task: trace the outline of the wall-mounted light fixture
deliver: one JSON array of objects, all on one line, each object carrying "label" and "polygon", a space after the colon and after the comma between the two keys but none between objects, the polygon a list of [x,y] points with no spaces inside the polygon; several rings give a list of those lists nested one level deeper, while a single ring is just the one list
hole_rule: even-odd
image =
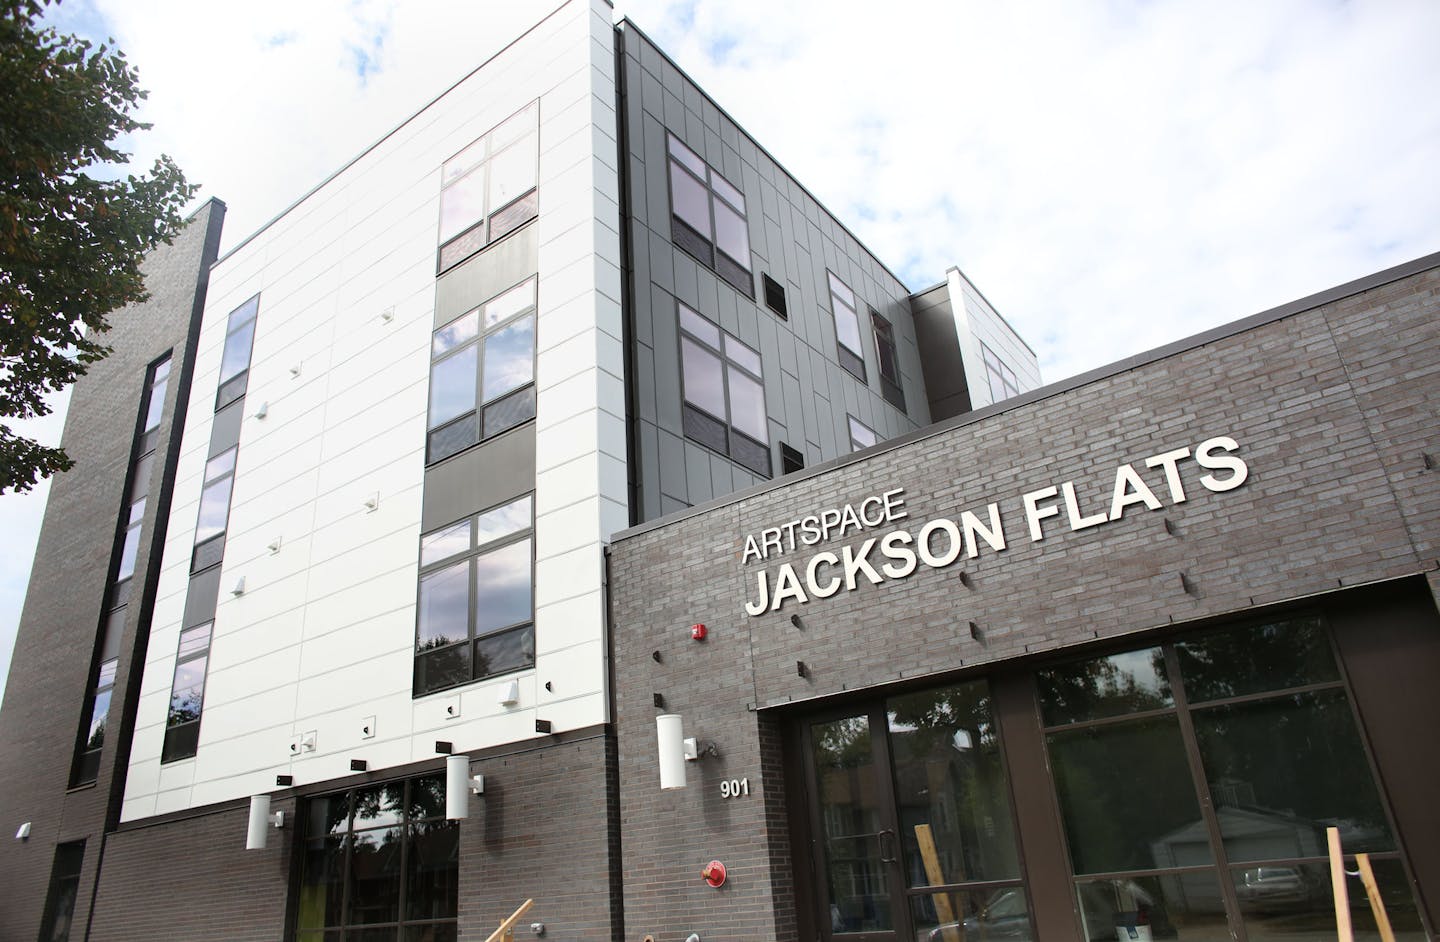
[{"label": "wall-mounted light fixture", "polygon": [[662,790],[680,789],[686,786],[686,768],[685,741],[682,716],[676,714],[662,714],[657,717],[657,728],[660,780]]},{"label": "wall-mounted light fixture", "polygon": [[262,401],[254,414],[254,418],[264,420],[268,415],[268,401]]},{"label": "wall-mounted light fixture", "polygon": [[507,684],[501,687],[497,699],[498,704],[504,706],[513,706],[519,703],[520,696],[518,679],[511,679]]},{"label": "wall-mounted light fixture", "polygon": [[240,576],[237,580],[231,590],[232,595],[237,597],[243,595],[246,590],[246,581],[244,576]]},{"label": "wall-mounted light fixture", "polygon": [[32,830],[32,823],[27,821],[21,824],[15,835],[16,840],[24,841],[28,840]]},{"label": "wall-mounted light fixture", "polygon": [[703,742],[693,737],[685,737],[683,729],[683,718],[677,714],[663,714],[657,717],[657,735],[659,747],[659,757],[661,788],[668,790],[686,787],[686,763],[706,757],[718,757],[719,753],[713,742]]},{"label": "wall-mounted light fixture", "polygon": [[253,795],[250,800],[250,805],[246,845],[246,850],[265,849],[269,831],[272,827],[278,829],[285,827],[284,811],[277,811],[272,814],[270,810],[271,800],[270,795]]},{"label": "wall-mounted light fixture", "polygon": [[448,755],[446,762],[446,817],[450,820],[462,820],[469,817],[469,795],[484,796],[484,778],[483,774],[469,775],[470,760],[468,755]]}]

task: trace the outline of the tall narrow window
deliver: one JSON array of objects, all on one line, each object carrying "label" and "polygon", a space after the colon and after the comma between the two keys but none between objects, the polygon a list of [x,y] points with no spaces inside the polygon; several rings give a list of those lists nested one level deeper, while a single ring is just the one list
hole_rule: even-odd
[{"label": "tall narrow window", "polygon": [[667,135],[672,213],[672,237],[675,243],[715,272],[748,298],[754,299],[745,201],[742,193],[673,135]]},{"label": "tall narrow window", "polygon": [[193,542],[190,579],[181,626],[161,760],[164,764],[192,757],[197,753],[207,665],[217,602],[220,572],[229,524],[231,498],[238,454],[238,442],[259,300],[258,294],[233,311],[229,317],[219,388]]},{"label": "tall narrow window", "polygon": [[871,308],[870,315],[875,342],[875,348],[883,395],[887,401],[903,412],[905,408],[905,400],[901,383],[901,376],[898,363],[898,348],[896,343],[892,323]]},{"label": "tall narrow window", "polygon": [[88,682],[81,730],[78,734],[70,781],[72,787],[97,781],[113,686],[118,667],[121,638],[137,565],[145,512],[171,367],[171,353],[167,353],[151,364],[147,371],[132,451],[128,487],[123,504],[121,530],[112,556],[114,568],[105,603],[106,614],[99,635],[99,646]]},{"label": "tall narrow window", "polygon": [[444,271],[534,218],[538,212],[538,104],[532,103],[443,164],[439,235],[439,271]]},{"label": "tall narrow window", "polygon": [[259,298],[257,294],[232,312],[228,317],[226,338],[224,343],[216,406],[217,411],[245,394],[248,383],[248,378]]},{"label": "tall narrow window", "polygon": [[479,442],[535,418],[534,359],[537,280],[534,276],[442,326],[433,334],[429,416],[428,462],[434,463]]},{"label": "tall narrow window", "polygon": [[223,554],[224,540],[228,519],[235,466],[238,448],[232,447],[206,462],[204,480],[197,521],[192,559],[192,573],[219,562]]},{"label": "tall narrow window", "polygon": [[421,536],[414,684],[415,696],[530,667],[534,665],[532,498],[527,496]]},{"label": "tall narrow window", "polygon": [[847,416],[850,439],[851,451],[856,452],[874,445],[878,442],[878,437],[874,431],[859,420],[853,416]]},{"label": "tall narrow window", "polygon": [[162,763],[194,756],[197,750],[199,725],[202,708],[213,622],[208,622],[181,631],[162,751]]},{"label": "tall narrow window", "polygon": [[98,776],[102,750],[105,741],[109,709],[119,661],[119,654],[127,607],[119,606],[108,613],[102,639],[98,666],[91,680],[85,723],[81,730],[79,747],[72,774],[71,786],[95,782]]},{"label": "tall narrow window", "polygon": [[40,942],[68,942],[75,908],[84,856],[85,841],[57,844],[40,934]]},{"label": "tall narrow window", "polygon": [[772,474],[760,354],[678,301],[685,434],[689,438],[730,457],[755,473],[767,477]]},{"label": "tall narrow window", "polygon": [[459,891],[459,824],[445,819],[444,775],[430,776],[375,785],[309,800],[305,812],[295,942],[332,942],[340,939],[412,942],[456,940]]},{"label": "tall narrow window", "polygon": [[849,287],[831,272],[827,273],[837,340],[837,352],[840,365],[863,382],[867,379],[864,361],[859,317],[854,294]]},{"label": "tall narrow window", "polygon": [[982,341],[981,350],[987,373],[992,402],[998,402],[1019,395],[1020,391],[1014,372]]}]

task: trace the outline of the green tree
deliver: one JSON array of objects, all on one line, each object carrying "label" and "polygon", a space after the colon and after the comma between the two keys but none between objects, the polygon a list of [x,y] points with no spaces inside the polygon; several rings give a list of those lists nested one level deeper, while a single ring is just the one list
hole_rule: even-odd
[{"label": "green tree", "polygon": [[44,4],[36,0],[0,0],[0,492],[29,490],[39,478],[68,469],[74,462],[61,450],[15,434],[6,420],[36,417],[50,412],[42,396],[70,384],[110,351],[101,341],[111,311],[146,299],[140,264],[148,251],[173,238],[181,223],[180,213],[195,191],[169,157],[160,157],[146,176],[118,175],[129,156],[115,146],[122,135],[149,128],[130,114],[147,94],[137,86],[138,74],[112,45],[92,43],[39,24]]}]

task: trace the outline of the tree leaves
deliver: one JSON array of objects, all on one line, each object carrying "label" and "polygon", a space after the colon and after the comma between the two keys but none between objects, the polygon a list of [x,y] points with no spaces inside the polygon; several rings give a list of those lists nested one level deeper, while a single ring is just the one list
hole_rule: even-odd
[{"label": "tree leaves", "polygon": [[[42,397],[67,386],[110,351],[97,338],[107,330],[111,311],[146,300],[141,264],[147,252],[172,239],[182,222],[180,212],[196,190],[170,158],[161,156],[146,175],[107,180],[104,173],[129,159],[115,144],[119,136],[149,128],[130,114],[146,93],[138,87],[138,75],[112,43],[98,45],[36,25],[43,6],[32,0],[0,2],[0,117],[0,419],[41,417],[51,411]],[[29,490],[41,478],[73,466],[61,449],[43,446],[0,423],[0,492]]]}]

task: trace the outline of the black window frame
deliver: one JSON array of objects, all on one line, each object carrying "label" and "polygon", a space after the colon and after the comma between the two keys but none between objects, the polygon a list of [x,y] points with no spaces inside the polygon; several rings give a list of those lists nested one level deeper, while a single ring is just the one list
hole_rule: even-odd
[{"label": "black window frame", "polygon": [[[478,305],[447,321],[432,331],[429,388],[433,396],[436,369],[458,359],[468,351],[474,351],[474,404],[469,410],[436,423],[430,414],[434,402],[427,402],[426,465],[432,465],[461,453],[487,440],[533,422],[536,414],[537,389],[535,377],[537,368],[538,274],[531,274]],[[489,399],[485,398],[485,353],[488,340],[527,320],[531,323],[530,381],[503,391]],[[486,307],[529,285],[530,302],[489,327],[484,324]],[[476,326],[474,334],[436,354],[435,349],[437,337],[469,317],[475,317]],[[471,435],[451,443],[454,447],[437,448],[437,439],[445,443],[444,435],[458,430],[470,430]],[[518,411],[507,415],[501,406],[518,407]],[[492,420],[492,416],[502,416],[504,421]],[[492,421],[497,421],[497,427],[491,432]]]},{"label": "black window frame", "polygon": [[[863,384],[868,385],[868,375],[864,359],[863,336],[859,313],[859,299],[851,287],[831,270],[827,269],[827,287],[830,298],[832,319],[836,338],[837,360],[843,369],[850,373]],[[855,332],[856,346],[852,349],[843,338],[840,323],[842,309],[848,312],[853,321]],[[837,285],[852,296],[848,303],[836,290]]]},{"label": "black window frame", "polygon": [[873,308],[869,308],[874,345],[877,362],[877,368],[884,398],[903,413],[907,410],[899,364],[898,344],[895,337],[893,324]]},{"label": "black window frame", "polygon": [[[69,942],[84,860],[86,841],[82,840],[56,844],[39,935],[40,942]],[[62,918],[66,921],[62,931],[57,931],[57,924]]]},{"label": "black window frame", "polygon": [[[427,927],[451,927],[457,938],[460,885],[459,822],[446,819],[444,803],[445,774],[443,770],[421,775],[366,783],[339,791],[306,798],[298,816],[301,824],[296,843],[296,861],[292,872],[296,900],[305,898],[309,867],[316,854],[328,864],[326,844],[338,844],[339,865],[337,874],[326,869],[317,884],[337,888],[340,896],[336,904],[341,922],[332,925],[300,926],[306,907],[295,905],[290,937],[297,942],[317,942],[388,930],[398,939],[413,938],[406,930]],[[401,836],[395,902],[397,919],[369,922],[353,919],[356,836],[382,832],[397,828]],[[445,858],[453,877],[447,882],[453,889],[454,912],[441,917],[407,918],[412,910],[413,857],[417,839],[444,830],[449,831],[458,852]],[[382,808],[378,799],[376,812],[390,812],[393,817],[356,818],[362,802],[367,803],[372,793],[391,800]],[[423,782],[439,807],[423,809],[432,813],[416,814],[422,799],[416,795]],[[330,822],[334,812],[317,821],[338,801],[343,803],[343,828],[338,821],[322,831],[319,826]],[[398,810],[394,808],[393,794],[398,785],[401,793]],[[330,902],[320,908],[322,921]]]},{"label": "black window frame", "polygon": [[[688,305],[676,299],[677,330],[677,361],[680,366],[682,421],[685,437],[735,462],[751,473],[767,478],[773,477],[773,465],[768,438],[769,415],[766,403],[763,363],[760,353]],[[698,346],[702,352],[719,359],[725,415],[720,417],[692,398],[686,373],[684,346],[686,340]],[[764,442],[735,425],[732,404],[732,370],[759,386],[763,421],[768,432]],[[685,312],[714,329],[719,346],[685,326]],[[752,355],[760,367],[759,371],[752,370],[731,355],[729,348],[732,344]],[[719,447],[718,438],[723,429],[724,447]]]},{"label": "black window frame", "polygon": [[[535,598],[534,585],[535,563],[535,495],[531,491],[422,533],[419,546],[412,682],[412,699],[454,689],[489,678],[531,669],[535,666]],[[527,619],[489,628],[483,633],[477,633],[478,601],[481,591],[478,581],[478,561],[487,556],[499,553],[521,543],[528,544],[529,566],[529,614]],[[421,638],[425,581],[430,577],[462,565],[466,567],[467,612],[465,638],[423,649]],[[476,649],[483,642],[513,636],[519,637],[523,651],[528,650],[524,663],[504,666],[499,670],[481,671]],[[479,522],[484,516],[521,503],[527,502],[528,523],[524,526],[482,541]],[[426,539],[469,523],[468,547],[426,563],[423,556]],[[462,651],[467,667],[463,677],[431,684],[426,678],[427,661],[440,661],[439,654],[454,658],[457,651]]]},{"label": "black window frame", "polygon": [[[539,215],[538,194],[539,170],[539,103],[537,99],[527,104],[481,135],[442,164],[436,262],[436,275],[447,271],[535,219]],[[533,144],[534,185],[499,205],[491,205],[491,171],[497,158],[521,146],[527,137]],[[474,183],[477,176],[483,193],[482,208],[478,218],[447,234],[445,227],[445,200],[447,192],[456,192],[455,186],[465,180]],[[517,132],[510,122],[522,123],[528,112],[529,126]],[[504,133],[514,133],[513,137],[506,139]],[[478,158],[473,154],[477,149],[481,152]]]},{"label": "black window frame", "polygon": [[[672,242],[750,300],[755,301],[753,251],[743,190],[734,184],[672,132],[666,131],[667,192],[670,202],[672,227],[671,234]],[[709,232],[702,232],[678,214],[675,193],[677,173],[699,185],[706,193]],[[717,202],[722,208],[739,216],[745,236],[747,259],[738,259],[719,244],[716,217]],[[739,205],[714,184],[717,180],[736,195]],[[706,170],[704,175],[684,161],[686,154]],[[684,152],[678,156],[674,148]]]},{"label": "black window frame", "polygon": [[[208,681],[208,670],[210,653],[213,646],[215,624],[213,618],[182,629],[177,642],[177,652],[167,710],[161,762],[165,764],[194,757],[198,750],[198,734],[203,711],[204,696]],[[203,659],[205,663],[201,672],[198,685],[184,689],[199,689],[192,717],[178,717],[175,708],[176,685],[182,668]],[[185,635],[200,628],[207,628],[204,645],[184,651]]]},{"label": "black window frame", "polygon": [[[237,306],[228,316],[225,339],[221,357],[221,371],[218,378],[215,411],[219,411],[226,406],[244,396],[248,388],[248,374],[252,363],[255,328],[258,324],[258,313],[259,293]],[[248,335],[245,340],[245,366],[227,376],[225,372],[224,363],[232,349],[230,344],[241,342],[236,339],[248,327]]]},{"label": "black window frame", "polygon": [[110,699],[118,666],[121,639],[139,553],[155,455],[173,361],[173,350],[168,350],[147,365],[126,482],[126,491],[112,556],[110,579],[86,688],[82,724],[77,733],[69,781],[71,789],[97,782],[108,717]]}]

